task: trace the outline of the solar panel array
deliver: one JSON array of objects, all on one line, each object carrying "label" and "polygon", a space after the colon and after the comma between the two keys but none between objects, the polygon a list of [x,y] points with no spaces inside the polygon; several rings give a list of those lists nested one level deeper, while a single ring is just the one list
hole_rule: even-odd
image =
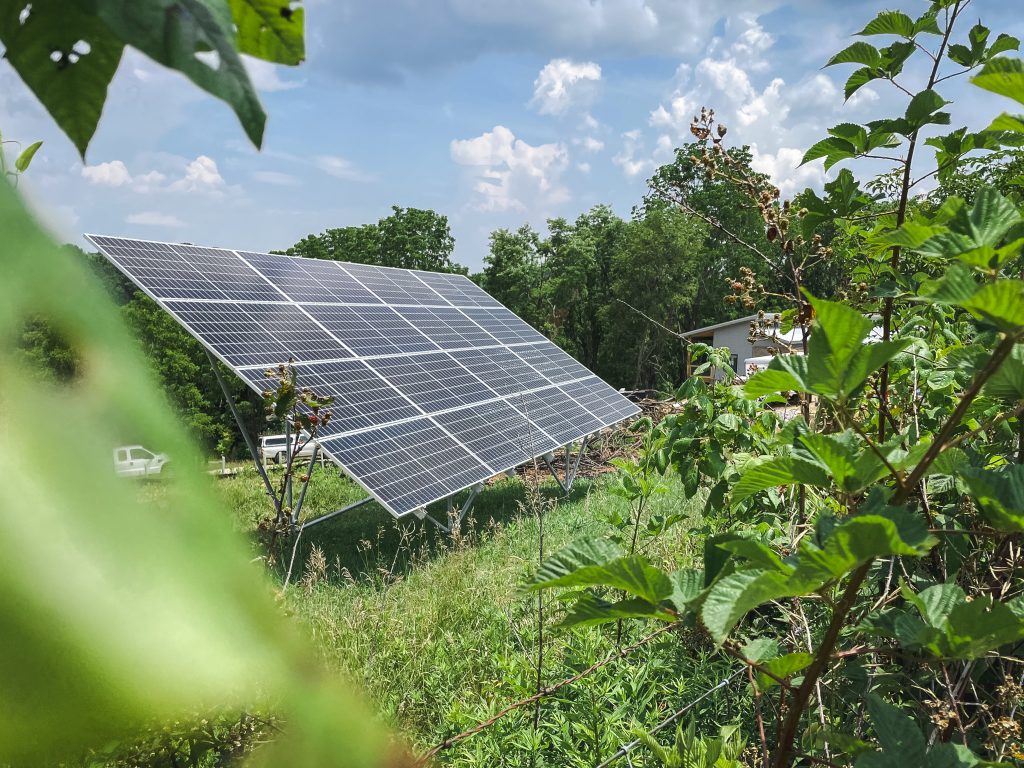
[{"label": "solar panel array", "polygon": [[336,398],[331,423],[318,435],[322,450],[394,515],[401,516],[638,413],[639,409],[464,276],[111,237],[86,235],[110,261],[259,393],[273,387],[264,370],[293,358],[300,384]]}]

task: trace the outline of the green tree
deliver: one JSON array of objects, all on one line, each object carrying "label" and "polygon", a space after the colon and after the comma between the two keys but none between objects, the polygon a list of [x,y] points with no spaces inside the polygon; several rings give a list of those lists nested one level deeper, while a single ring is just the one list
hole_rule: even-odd
[{"label": "green tree", "polygon": [[479,285],[493,297],[539,330],[544,330],[546,323],[541,297],[541,287],[544,277],[544,266],[541,251],[541,236],[527,223],[515,230],[499,229],[491,233],[489,251],[484,260],[484,270],[479,276]]},{"label": "green tree", "polygon": [[623,225],[620,243],[610,263],[609,301],[600,308],[604,337],[597,368],[599,373],[614,385],[638,389],[674,388],[685,374],[685,344],[676,334],[688,329],[690,310],[700,291],[700,276],[694,265],[703,257],[700,250],[706,236],[706,225],[672,205],[651,203],[646,208],[642,217]]},{"label": "green tree", "polygon": [[[707,174],[702,164],[700,144],[689,144],[677,149],[674,161],[658,168],[648,182],[649,190],[644,199],[644,208],[668,202],[681,206],[707,223],[703,243],[690,267],[696,283],[696,290],[689,304],[681,309],[680,321],[684,329],[693,329],[736,317],[744,313],[724,300],[731,292],[729,284],[738,277],[742,267],[750,268],[770,291],[779,288],[778,268],[759,258],[748,249],[738,244],[738,239],[754,245],[764,253],[771,253],[762,218],[755,204],[736,180],[728,176]],[[752,156],[747,146],[725,150],[753,178],[767,178],[751,169]]]},{"label": "green tree", "polygon": [[589,368],[597,370],[604,337],[603,309],[611,299],[612,264],[623,245],[625,223],[605,205],[599,205],[579,217],[571,224],[562,218],[548,221],[550,236],[543,247],[546,256],[544,263],[543,299],[548,308],[549,320],[553,339]]},{"label": "green tree", "polygon": [[306,237],[284,252],[291,255],[420,270],[466,274],[467,270],[450,259],[456,243],[451,234],[447,217],[428,209],[392,207],[392,213],[376,223],[329,229],[320,234]]}]

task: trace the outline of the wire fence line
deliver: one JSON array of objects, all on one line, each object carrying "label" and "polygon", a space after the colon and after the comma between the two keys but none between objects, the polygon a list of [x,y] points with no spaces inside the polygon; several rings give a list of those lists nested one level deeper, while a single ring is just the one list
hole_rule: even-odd
[{"label": "wire fence line", "polygon": [[419,766],[426,765],[430,759],[443,750],[490,727],[509,714],[523,707],[531,705],[564,687],[580,680],[612,662],[622,658],[666,632],[679,626],[679,622],[672,622],[657,629],[631,645],[622,648],[574,675],[545,688],[531,696],[508,705],[491,717],[460,733],[446,739],[429,750],[418,758],[415,764]]},{"label": "wire fence line", "polygon": [[[674,722],[700,702],[726,686],[744,670],[738,669],[677,711],[646,733],[652,736]],[[628,758],[630,752],[641,744],[641,739],[636,739],[620,748],[617,752],[599,764],[594,768],[606,768],[616,761],[624,757]]]}]

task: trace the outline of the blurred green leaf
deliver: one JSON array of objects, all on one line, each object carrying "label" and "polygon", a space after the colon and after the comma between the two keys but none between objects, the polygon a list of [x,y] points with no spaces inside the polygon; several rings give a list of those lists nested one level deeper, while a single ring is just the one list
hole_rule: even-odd
[{"label": "blurred green leaf", "polygon": [[30,4],[17,0],[0,0],[0,40],[6,49],[4,56],[83,156],[97,126],[109,85],[121,59],[124,44],[93,12],[75,0],[35,0]]},{"label": "blurred green leaf", "polygon": [[[39,229],[6,183],[0,183],[0,230],[5,234],[5,299],[0,305],[0,409],[4,438],[0,443],[0,461],[9,475],[0,488],[0,542],[6,554],[0,564],[0,635],[5,639],[0,668],[0,759],[18,764],[51,764],[122,734],[144,721],[172,720],[209,706],[272,706],[290,720],[288,765],[323,765],[313,757],[344,753],[351,766],[380,765],[387,757],[387,739],[362,708],[310,660],[308,648],[271,599],[271,586],[215,499],[198,460],[155,385],[142,358],[95,277],[71,251],[55,247]],[[37,382],[21,367],[16,353],[17,331],[29,316],[44,316],[82,359],[78,378],[64,386]],[[128,436],[169,454],[181,470],[167,488],[168,506],[158,509],[140,502],[137,489],[114,476],[110,455]]]}]

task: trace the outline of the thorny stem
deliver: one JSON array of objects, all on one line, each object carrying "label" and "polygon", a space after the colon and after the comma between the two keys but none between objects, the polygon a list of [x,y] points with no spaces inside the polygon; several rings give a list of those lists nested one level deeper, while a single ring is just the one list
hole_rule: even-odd
[{"label": "thorny stem", "polygon": [[855,601],[860,587],[869,571],[874,559],[870,559],[855,571],[833,613],[832,619],[819,647],[814,659],[805,673],[804,680],[793,696],[779,734],[778,747],[774,764],[775,768],[786,768],[791,762],[796,732],[812,691],[816,689],[817,682],[829,663],[840,632]]},{"label": "thorny stem", "polygon": [[[910,137],[906,158],[903,162],[903,174],[900,197],[897,211],[896,228],[901,227],[905,222],[910,197],[912,166],[920,132],[915,131]],[[934,87],[938,74],[938,70],[951,34],[961,8],[962,0],[956,0],[948,17],[943,37],[939,48],[933,58],[933,63],[927,83],[926,90]],[[894,301],[892,297],[887,297],[884,302],[882,331],[883,341],[890,341],[891,335]],[[881,408],[887,409],[889,382],[889,365],[885,364],[880,371],[879,395]],[[898,269],[901,256],[901,247],[895,246],[892,250],[890,265],[894,272]],[[886,419],[879,419],[878,428],[878,441],[885,442]],[[903,88],[892,81],[898,87]]]},{"label": "thorny stem", "polygon": [[968,409],[980,392],[983,386],[996,372],[1008,356],[1018,341],[1021,333],[1005,335],[996,348],[986,365],[976,376],[968,390],[962,395],[953,414],[949,417],[921,460],[907,479],[904,485],[893,498],[893,503],[897,505],[906,501],[911,491],[916,488],[932,463],[945,448],[947,443]]}]

